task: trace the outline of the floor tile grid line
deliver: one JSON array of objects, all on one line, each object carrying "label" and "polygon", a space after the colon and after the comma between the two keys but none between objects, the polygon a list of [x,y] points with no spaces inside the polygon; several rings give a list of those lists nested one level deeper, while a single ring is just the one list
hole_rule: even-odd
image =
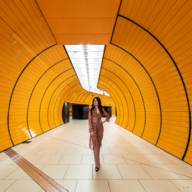
[{"label": "floor tile grid line", "polygon": [[141,179],[137,179],[138,181],[138,182],[144,190],[144,191],[149,192],[144,186],[140,180]]},{"label": "floor tile grid line", "polygon": [[[39,178],[40,181],[42,179],[37,176],[39,175],[34,175],[33,174],[33,173],[31,169],[30,168],[29,166],[28,168],[24,166],[26,166],[26,163],[24,162],[19,162],[23,160],[22,159],[18,157],[17,158],[13,158],[14,161],[16,161],[16,164],[24,171],[39,185],[44,189],[45,189],[45,188],[41,186],[39,181],[34,180],[33,177],[36,176],[36,180],[37,179]],[[54,190],[53,186],[49,186],[51,189],[51,190],[55,191]]]},{"label": "floor tile grid line", "polygon": [[63,192],[64,189],[66,191],[64,192],[68,192],[68,190],[59,184],[52,178],[50,177],[39,169],[40,168],[35,167],[34,165],[29,162],[28,162],[32,167],[33,168],[38,172],[39,172],[39,174],[43,177],[50,183],[55,187],[58,189],[56,190],[59,190]]},{"label": "floor tile grid line", "polygon": [[[68,166],[62,178],[62,179],[66,179],[65,177],[66,176],[68,171],[70,168],[71,164],[68,164]],[[72,179],[68,179],[66,180],[74,180]]]},{"label": "floor tile grid line", "polygon": [[[135,162],[136,162],[141,165],[146,166],[148,166],[154,168],[159,168],[166,171],[172,172],[179,175],[189,177],[192,179],[192,177],[187,175],[182,174],[175,171],[170,170],[169,168],[163,167],[159,165],[154,165],[156,164],[152,165],[154,164],[143,163],[135,160]],[[127,158],[127,159],[132,161],[132,160]]]},{"label": "floor tile grid line", "polygon": [[[174,174],[186,177],[187,177],[189,178],[185,180],[192,179],[192,177],[188,176],[185,175],[172,170],[161,167],[156,167],[149,165],[146,166],[150,167],[155,168],[159,168],[163,170],[163,171],[167,171]],[[143,166],[142,164],[142,169],[146,170],[144,171],[148,173],[147,174],[151,176],[152,178],[152,175],[150,175],[149,171],[144,167]],[[171,178],[167,178],[165,179],[171,180],[173,179]],[[172,180],[177,180],[178,179],[174,179]],[[147,165],[143,165],[145,166]]]},{"label": "floor tile grid line", "polygon": [[76,183],[74,191],[75,192],[77,191],[78,181],[77,179],[76,182]]},{"label": "floor tile grid line", "polygon": [[[54,183],[52,179],[46,175],[44,174],[42,174],[41,170],[40,170],[36,168],[32,165],[27,161],[21,157],[17,154],[13,154],[15,153],[9,155],[15,155],[15,158],[13,158],[16,162],[30,177],[39,185],[45,190],[48,191],[63,191],[63,189],[59,189],[57,184],[56,186],[55,184],[57,183]],[[48,186],[46,187],[44,187],[44,184],[42,185],[43,180],[46,180],[48,182]],[[35,170],[36,172],[36,173],[34,172]],[[41,177],[38,177],[39,175]],[[39,178],[39,180],[36,179]],[[36,175],[37,177],[35,177]]]},{"label": "floor tile grid line", "polygon": [[4,192],[6,192],[10,187],[16,183],[16,180],[13,181],[15,182],[13,182],[5,188]]},{"label": "floor tile grid line", "polygon": [[112,192],[111,189],[110,185],[109,180],[107,180],[107,184],[109,189],[109,192]]},{"label": "floor tile grid line", "polygon": [[18,153],[11,149],[9,149],[4,152],[23,170],[44,190],[48,192],[67,192],[69,191],[62,186],[57,183],[54,180],[44,173],[39,169],[32,164],[27,160],[18,154]]},{"label": "floor tile grid line", "polygon": [[[177,186],[172,180],[175,180],[173,179],[168,180],[180,191],[185,192],[185,189],[184,191]],[[189,192],[190,192],[190,191],[189,190]]]},{"label": "floor tile grid line", "polygon": [[139,167],[151,178],[153,178],[153,177],[143,166]]},{"label": "floor tile grid line", "polygon": [[79,164],[83,164],[83,159],[84,155],[82,153],[81,155],[81,159]]},{"label": "floor tile grid line", "polygon": [[121,180],[123,180],[124,179],[122,174],[121,173],[120,169],[119,169],[118,165],[119,164],[115,165],[117,169],[120,176],[121,176]]},{"label": "floor tile grid line", "polygon": [[[12,173],[18,169],[20,168],[16,167],[14,169],[5,176],[5,178],[1,178],[1,180],[7,180],[7,179]],[[11,178],[10,180],[12,180]]]},{"label": "floor tile grid line", "polygon": [[92,181],[94,178],[94,174],[93,173],[94,169],[94,165],[92,163]]},{"label": "floor tile grid line", "polygon": [[72,145],[79,146],[77,147],[87,148],[88,144],[87,146],[83,145],[77,143],[71,142],[65,139],[62,139],[50,136],[46,136],[51,138],[54,139],[55,139],[55,141],[63,143],[68,143]]}]

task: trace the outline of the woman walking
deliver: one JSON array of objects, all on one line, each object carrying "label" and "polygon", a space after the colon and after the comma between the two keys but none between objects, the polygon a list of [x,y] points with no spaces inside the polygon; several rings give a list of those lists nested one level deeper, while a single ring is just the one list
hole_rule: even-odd
[{"label": "woman walking", "polygon": [[[92,149],[94,153],[95,165],[95,170],[96,172],[99,171],[100,167],[100,148],[102,144],[103,132],[103,123],[106,123],[104,122],[109,121],[110,117],[109,113],[106,112],[102,106],[101,101],[99,97],[94,97],[93,102],[92,100],[92,105],[91,109],[89,109],[88,117],[89,121],[89,131],[90,135],[89,144],[90,149]],[[105,117],[105,120],[103,121],[102,122],[102,117]]]}]

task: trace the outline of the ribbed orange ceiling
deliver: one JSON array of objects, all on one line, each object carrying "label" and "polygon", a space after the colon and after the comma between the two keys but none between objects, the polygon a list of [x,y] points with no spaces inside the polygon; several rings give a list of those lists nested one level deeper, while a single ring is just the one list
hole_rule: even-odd
[{"label": "ribbed orange ceiling", "polygon": [[94,1],[86,0],[57,0],[53,1],[41,0],[36,0],[54,34],[56,38],[58,44],[79,44],[83,43],[96,44],[105,44],[109,43],[114,24],[117,12],[120,4],[120,0],[98,0]]}]

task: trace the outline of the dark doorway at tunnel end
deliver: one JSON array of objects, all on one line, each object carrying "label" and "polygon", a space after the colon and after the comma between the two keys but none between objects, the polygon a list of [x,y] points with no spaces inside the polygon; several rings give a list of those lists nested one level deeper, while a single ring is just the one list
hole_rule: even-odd
[{"label": "dark doorway at tunnel end", "polygon": [[[88,119],[88,115],[89,105],[76,104],[72,104],[72,119]],[[103,106],[103,107],[110,115],[111,117],[112,113],[112,109],[111,106]]]},{"label": "dark doorway at tunnel end", "polygon": [[88,119],[88,112],[89,106],[87,105],[77,104],[73,104],[72,107],[72,119]]}]

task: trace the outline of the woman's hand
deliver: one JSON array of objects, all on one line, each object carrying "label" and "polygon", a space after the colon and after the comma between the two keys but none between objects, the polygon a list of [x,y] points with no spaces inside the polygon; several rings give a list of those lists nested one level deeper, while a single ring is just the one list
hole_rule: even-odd
[{"label": "woman's hand", "polygon": [[94,131],[91,131],[90,134],[92,137],[94,135]]},{"label": "woman's hand", "polygon": [[106,119],[100,122],[104,123],[106,122]]}]

